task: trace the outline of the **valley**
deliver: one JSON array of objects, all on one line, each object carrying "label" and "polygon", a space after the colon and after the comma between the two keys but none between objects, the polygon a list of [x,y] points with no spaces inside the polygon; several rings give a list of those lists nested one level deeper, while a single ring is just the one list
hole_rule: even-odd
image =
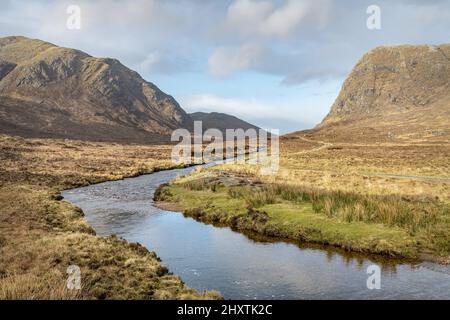
[{"label": "valley", "polygon": [[[175,99],[114,59],[93,57],[83,52],[24,37],[0,38],[0,162],[0,299],[190,299],[257,298],[272,288],[255,278],[253,285],[241,285],[251,269],[261,278],[272,275],[273,298],[343,298],[372,297],[364,285],[360,272],[371,263],[381,263],[389,270],[398,268],[414,282],[425,275],[429,282],[419,284],[425,291],[418,293],[413,286],[404,286],[393,271],[391,293],[397,299],[408,289],[413,297],[446,297],[447,290],[433,295],[432,284],[445,282],[450,262],[450,107],[450,80],[449,45],[377,47],[364,55],[350,73],[328,115],[315,128],[279,136],[279,168],[270,175],[262,174],[263,166],[257,163],[242,164],[229,162],[186,169],[191,163],[176,163],[172,156],[171,134],[180,129],[190,136],[197,120],[222,132],[227,129],[253,129],[257,126],[223,113],[187,113]],[[345,276],[338,285],[349,290],[339,294],[322,281],[320,293],[304,279],[323,280],[332,268],[339,268]],[[83,277],[81,290],[73,291],[66,287],[67,267],[79,266]],[[300,261],[309,261],[308,267],[326,270],[307,276]],[[291,271],[272,262],[285,250],[290,253],[281,260]],[[434,268],[444,268],[443,276],[428,272],[427,263]],[[240,248],[246,248],[248,260],[239,265]],[[196,270],[203,266],[208,280],[200,281]],[[223,254],[212,245],[218,245],[228,259],[218,265]],[[350,285],[344,281],[347,277],[356,280]],[[340,257],[332,264],[328,256]],[[91,210],[92,201],[99,211]],[[159,250],[167,259],[159,258]],[[200,251],[210,253],[202,257]]]}]

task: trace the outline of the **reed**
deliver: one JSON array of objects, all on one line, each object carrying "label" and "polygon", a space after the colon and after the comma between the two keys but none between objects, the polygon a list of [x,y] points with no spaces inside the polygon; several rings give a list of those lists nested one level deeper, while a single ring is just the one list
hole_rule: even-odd
[{"label": "reed", "polygon": [[[363,195],[348,192],[323,190],[301,186],[297,186],[281,184],[272,184],[253,188],[243,187],[233,187],[228,190],[228,195],[232,198],[241,198],[254,208],[283,201],[298,203],[311,203],[314,211],[319,214],[323,214],[330,218],[336,218],[346,222],[354,222],[379,223],[391,226],[406,228],[411,231],[429,227],[437,223],[440,216],[449,216],[448,207],[431,199],[411,199],[401,195],[390,195],[386,196],[372,195]],[[191,190],[196,185],[191,181]],[[202,185],[203,191],[206,187]]]}]

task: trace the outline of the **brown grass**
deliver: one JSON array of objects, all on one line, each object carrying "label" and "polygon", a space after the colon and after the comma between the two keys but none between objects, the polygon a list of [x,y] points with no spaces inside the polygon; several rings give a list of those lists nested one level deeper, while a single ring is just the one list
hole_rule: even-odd
[{"label": "brown grass", "polygon": [[[0,295],[0,299],[183,299],[216,298],[221,297],[215,292],[199,293],[185,286],[181,279],[169,273],[154,253],[137,244],[132,244],[114,237],[105,238],[97,237],[83,218],[83,214],[79,209],[64,201],[60,201],[59,191],[72,187],[146,173],[172,167],[170,159],[170,146],[140,146],[60,140],[33,140],[4,136],[0,136]],[[66,289],[67,269],[71,265],[77,265],[81,268],[82,290],[76,291]]]},{"label": "brown grass", "polygon": [[7,277],[0,279],[0,300],[40,300],[44,299],[57,300],[82,299],[81,291],[67,289],[65,279],[66,277],[60,272],[56,271],[49,274],[45,274],[38,276],[32,273],[28,273],[16,275],[11,275]]},{"label": "brown grass", "polygon": [[[450,195],[448,191],[450,187],[450,143],[442,144],[367,144],[333,143],[314,140],[300,135],[281,138],[280,145],[280,169],[276,175],[267,177],[258,176],[258,179],[272,183],[278,182],[301,186],[330,190],[338,190],[363,194],[382,195],[396,194],[428,198],[434,198],[444,202],[450,202]],[[229,165],[223,167],[229,171],[240,174],[258,175],[258,169],[253,166]]]}]

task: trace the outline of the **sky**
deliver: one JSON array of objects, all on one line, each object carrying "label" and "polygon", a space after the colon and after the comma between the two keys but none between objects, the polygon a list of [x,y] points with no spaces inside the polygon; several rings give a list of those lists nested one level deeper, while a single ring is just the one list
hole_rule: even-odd
[{"label": "sky", "polygon": [[[167,93],[175,97],[182,107],[189,112],[201,111],[229,113],[267,129],[278,129],[284,133],[310,128],[318,124],[329,111],[346,77],[363,54],[372,48],[381,45],[414,44],[438,44],[450,42],[450,0],[193,0],[33,0],[0,0],[0,36],[20,35],[52,42],[57,45],[79,49],[95,56],[116,58]],[[68,7],[75,5],[80,9],[80,28],[69,28],[66,22],[74,17],[74,11],[68,12]],[[374,5],[380,9],[379,28],[368,28],[367,21],[373,22],[374,12],[367,8]]]}]

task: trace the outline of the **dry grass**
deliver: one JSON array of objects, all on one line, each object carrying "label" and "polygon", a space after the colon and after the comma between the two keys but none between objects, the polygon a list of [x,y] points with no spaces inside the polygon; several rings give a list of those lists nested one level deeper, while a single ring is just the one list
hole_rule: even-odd
[{"label": "dry grass", "polygon": [[[170,146],[140,146],[60,140],[33,140],[4,136],[0,136],[0,295],[0,299],[180,299],[219,298],[216,292],[199,293],[189,288],[176,276],[169,274],[156,255],[139,245],[128,243],[115,237],[103,238],[95,236],[94,232],[83,219],[83,214],[79,209],[64,201],[60,201],[59,192],[64,189],[87,184],[141,174],[172,167],[170,159]],[[78,265],[81,270],[82,288],[79,292],[66,289],[67,268],[71,265]]]},{"label": "dry grass", "polygon": [[444,144],[361,144],[327,143],[327,147],[323,148],[324,143],[309,139],[303,140],[304,136],[294,136],[282,139],[280,146],[281,151],[280,170],[277,176],[273,180],[326,189],[347,191],[368,194],[403,194],[427,197],[436,197],[443,201],[450,201],[449,187],[450,183],[450,143]]},{"label": "dry grass", "polygon": [[57,189],[76,186],[108,180],[115,180],[139,174],[150,173],[154,170],[169,168],[173,166],[170,158],[171,146],[165,145],[148,146],[87,142],[81,141],[25,139],[0,135],[0,160],[2,164],[0,172],[0,183],[32,183],[53,186]]},{"label": "dry grass", "polygon": [[54,271],[49,274],[45,274],[38,276],[32,273],[28,273],[16,275],[11,275],[7,277],[0,279],[0,300],[40,300],[44,299],[57,300],[82,299],[80,292],[82,291],[67,289],[66,282],[66,277],[58,271]]}]

